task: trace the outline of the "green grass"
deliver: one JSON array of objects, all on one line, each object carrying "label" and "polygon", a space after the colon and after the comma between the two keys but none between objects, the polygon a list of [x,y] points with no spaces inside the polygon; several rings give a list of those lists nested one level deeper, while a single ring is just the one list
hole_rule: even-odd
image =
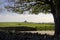
[{"label": "green grass", "polygon": [[54,24],[52,23],[29,23],[25,22],[27,23],[23,22],[0,22],[0,27],[10,27],[23,26],[32,27],[37,29],[38,30],[54,30]]}]

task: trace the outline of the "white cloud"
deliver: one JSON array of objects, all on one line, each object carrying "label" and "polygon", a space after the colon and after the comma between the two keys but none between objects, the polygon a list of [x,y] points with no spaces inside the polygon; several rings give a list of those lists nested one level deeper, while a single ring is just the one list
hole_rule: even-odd
[{"label": "white cloud", "polygon": [[43,21],[43,23],[48,22],[54,22],[52,14],[42,14],[40,15],[30,15],[26,16],[26,20],[28,20],[30,22],[38,22],[42,23]]},{"label": "white cloud", "polygon": [[9,12],[11,13],[7,12],[5,13],[7,14],[4,14],[0,15],[0,22],[22,22],[26,20],[29,22],[38,22],[42,23],[43,21],[43,23],[48,22],[52,22],[53,23],[54,22],[52,14],[42,14],[42,13],[38,15],[33,15],[29,14],[31,15],[25,14],[27,15],[21,14],[13,13]]}]

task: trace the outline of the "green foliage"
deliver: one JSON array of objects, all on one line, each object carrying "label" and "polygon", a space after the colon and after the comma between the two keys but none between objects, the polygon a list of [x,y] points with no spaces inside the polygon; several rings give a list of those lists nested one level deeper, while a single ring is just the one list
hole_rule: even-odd
[{"label": "green foliage", "polygon": [[[32,13],[37,14],[41,12],[46,13],[51,13],[51,8],[49,4],[49,1],[41,0],[17,0],[15,1],[11,1],[14,2],[15,7],[14,5],[14,7],[10,6],[12,7],[9,7],[14,9],[11,11],[15,12],[22,13],[25,11],[29,10],[30,12],[30,13],[34,14]],[[31,3],[34,2],[36,3]],[[54,2],[55,4],[55,1]],[[25,3],[25,4],[24,5],[24,3]],[[17,5],[18,6],[16,6],[16,5]],[[23,8],[22,9],[22,7],[23,7]],[[33,10],[30,10],[31,9]]]},{"label": "green foliage", "polygon": [[47,5],[49,4],[43,5],[38,4],[32,7],[32,13],[33,13],[37,14],[41,12],[46,13],[50,13],[51,12],[50,5]]},{"label": "green foliage", "polygon": [[24,11],[18,8],[13,9],[12,11],[22,14],[23,12]]}]

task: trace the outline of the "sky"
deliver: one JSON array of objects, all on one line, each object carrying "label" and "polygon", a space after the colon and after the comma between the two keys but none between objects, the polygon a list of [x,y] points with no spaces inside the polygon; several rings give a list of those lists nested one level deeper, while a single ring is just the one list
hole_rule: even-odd
[{"label": "sky", "polygon": [[[39,13],[38,15],[32,14],[28,14],[28,12],[25,12],[25,14],[19,14],[11,12],[8,12],[4,7],[4,5],[8,5],[7,1],[5,0],[0,0],[0,22],[24,22],[25,20],[29,22],[42,23],[54,23],[54,20],[52,14],[47,14]],[[2,3],[2,4],[1,5],[1,3]],[[2,9],[1,10],[1,8],[2,8]],[[2,10],[4,11],[1,11]]]},{"label": "sky", "polygon": [[20,14],[9,12],[4,12],[0,14],[0,22],[24,22],[25,20],[29,22],[42,23],[54,23],[53,17],[52,14],[45,14],[41,13],[37,15],[33,14]]}]

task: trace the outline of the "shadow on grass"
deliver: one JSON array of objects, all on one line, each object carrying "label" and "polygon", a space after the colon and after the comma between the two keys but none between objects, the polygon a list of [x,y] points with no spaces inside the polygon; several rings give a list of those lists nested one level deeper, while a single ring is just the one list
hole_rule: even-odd
[{"label": "shadow on grass", "polygon": [[36,31],[36,28],[30,27],[21,26],[17,26],[15,27],[0,27],[0,30],[4,30],[13,31],[11,30],[20,31]]}]

